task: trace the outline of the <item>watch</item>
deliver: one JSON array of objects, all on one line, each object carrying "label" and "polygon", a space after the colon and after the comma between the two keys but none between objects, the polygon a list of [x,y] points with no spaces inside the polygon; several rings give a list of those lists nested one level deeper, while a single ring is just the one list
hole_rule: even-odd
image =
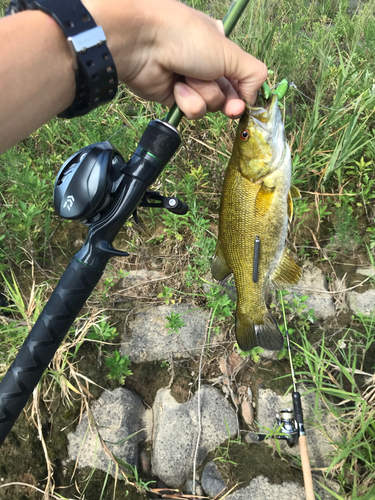
[{"label": "watch", "polygon": [[28,10],[39,10],[51,16],[57,23],[64,33],[74,54],[75,60],[74,64],[76,85],[76,94],[73,104],[66,110],[57,116],[64,118],[71,118],[84,115],[100,105],[112,100],[117,91],[118,81],[117,73],[114,61],[106,43],[106,39],[103,29],[97,25],[88,11],[80,0],[12,0],[6,10],[5,15],[9,15]]}]

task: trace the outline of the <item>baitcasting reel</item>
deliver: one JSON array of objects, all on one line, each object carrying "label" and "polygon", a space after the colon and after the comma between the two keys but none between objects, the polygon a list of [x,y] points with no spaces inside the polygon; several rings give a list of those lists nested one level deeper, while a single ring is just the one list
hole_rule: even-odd
[{"label": "baitcasting reel", "polygon": [[[58,173],[54,188],[54,204],[56,212],[63,218],[71,220],[79,220],[88,225],[99,221],[114,197],[126,173],[126,163],[118,150],[110,142],[105,141],[88,146],[73,154],[63,165]],[[188,209],[187,205],[175,197],[165,197],[153,191],[146,191],[139,205],[140,206],[163,208],[180,215],[187,213]],[[133,214],[136,222],[138,223],[136,209]]]},{"label": "baitcasting reel", "polygon": [[[298,428],[294,416],[293,410],[289,409],[284,409],[276,414],[276,419],[282,435],[276,435],[275,437],[280,440],[286,440],[289,447],[292,447],[298,438]],[[269,435],[263,434],[257,434],[258,441],[262,441]]]}]

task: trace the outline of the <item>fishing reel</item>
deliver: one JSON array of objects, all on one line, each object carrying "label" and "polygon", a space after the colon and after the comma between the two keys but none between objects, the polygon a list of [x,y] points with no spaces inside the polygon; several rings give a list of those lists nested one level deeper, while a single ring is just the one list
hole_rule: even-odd
[{"label": "fishing reel", "polygon": [[[289,447],[293,447],[299,435],[298,428],[297,424],[294,417],[294,411],[290,409],[282,409],[280,412],[276,414],[276,420],[282,434],[283,435],[276,435],[275,437],[280,440],[286,440]],[[257,441],[263,441],[269,435],[263,434],[257,434]]]},{"label": "fishing reel", "polygon": [[[62,166],[56,178],[54,189],[54,204],[57,214],[66,219],[73,220],[78,220],[87,225],[98,222],[103,214],[107,212],[126,173],[126,162],[118,150],[108,140],[90,145],[73,154]],[[182,215],[188,211],[188,206],[176,197],[165,197],[153,191],[146,191],[138,206],[164,208],[174,213]],[[136,208],[133,215],[138,224]]]}]

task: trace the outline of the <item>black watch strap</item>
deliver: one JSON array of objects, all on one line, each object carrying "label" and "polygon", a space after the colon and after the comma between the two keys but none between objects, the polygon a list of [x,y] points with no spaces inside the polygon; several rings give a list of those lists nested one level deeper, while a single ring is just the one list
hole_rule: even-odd
[{"label": "black watch strap", "polygon": [[97,25],[88,11],[80,0],[12,0],[7,8],[6,15],[15,13],[25,10],[39,10],[49,15],[56,21],[63,31],[76,57],[75,77],[76,81],[76,95],[73,104],[59,116],[65,118],[71,118],[86,114],[98,106],[110,101],[116,94],[118,82],[117,74],[113,58],[107,46],[105,35],[101,27]]}]

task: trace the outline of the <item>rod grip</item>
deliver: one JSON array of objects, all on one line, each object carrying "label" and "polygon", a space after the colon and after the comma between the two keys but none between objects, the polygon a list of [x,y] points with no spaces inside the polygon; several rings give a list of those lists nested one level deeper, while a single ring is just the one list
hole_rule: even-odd
[{"label": "rod grip", "polygon": [[303,474],[306,497],[306,500],[315,500],[315,496],[314,492],[313,483],[310,464],[308,453],[307,444],[307,440],[306,435],[299,437],[299,443]]},{"label": "rod grip", "polygon": [[0,383],[0,445],[2,444],[28,400],[73,322],[102,275],[102,272],[87,266],[73,258],[66,269],[54,291],[18,353],[13,363]]}]

